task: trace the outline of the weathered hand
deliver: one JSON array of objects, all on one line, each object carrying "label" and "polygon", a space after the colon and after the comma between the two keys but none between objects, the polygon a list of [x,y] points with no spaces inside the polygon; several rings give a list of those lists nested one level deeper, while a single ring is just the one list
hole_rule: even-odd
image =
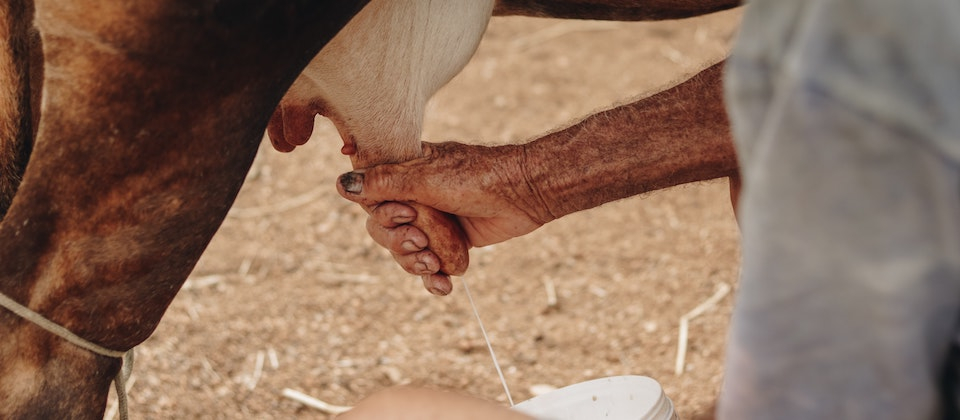
[{"label": "weathered hand", "polygon": [[424,157],[398,164],[382,165],[342,175],[338,181],[338,190],[346,199],[365,205],[371,212],[366,228],[375,241],[389,250],[404,269],[413,274],[426,275],[425,286],[441,282],[446,276],[437,276],[441,262],[437,255],[444,253],[436,249],[436,241],[410,224],[420,215],[413,207],[402,202],[416,202],[456,216],[466,235],[467,246],[484,246],[526,234],[553,219],[524,175],[522,146],[485,147],[451,143],[435,144],[423,143]]},{"label": "weathered hand", "polygon": [[[553,132],[526,144],[490,147],[448,143],[438,144],[422,143],[423,157],[398,164],[374,166],[365,171],[352,172],[339,177],[338,190],[347,199],[363,204],[371,213],[368,229],[374,240],[390,250],[401,265],[411,273],[435,273],[441,261],[434,238],[407,225],[419,215],[413,208],[394,201],[419,203],[457,216],[467,238],[468,246],[481,246],[496,243],[531,232],[548,221],[612,201],[684,183],[737,175],[737,163],[723,102],[722,65],[718,63],[679,85],[652,96],[597,113],[565,129]],[[425,279],[429,290],[431,284],[449,286],[449,278],[429,274]]]}]

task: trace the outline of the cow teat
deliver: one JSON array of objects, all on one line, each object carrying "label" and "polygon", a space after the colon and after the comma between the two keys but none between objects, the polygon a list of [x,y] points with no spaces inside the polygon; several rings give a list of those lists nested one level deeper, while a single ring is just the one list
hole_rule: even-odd
[{"label": "cow teat", "polygon": [[[275,127],[268,132],[275,147],[289,150],[307,140],[311,132],[314,114],[302,115],[299,107],[314,104],[323,104],[323,115],[331,119],[345,142],[340,152],[351,157],[355,164],[369,165],[406,160],[419,155],[421,130],[426,103],[433,94],[457,74],[475,52],[493,10],[493,0],[452,0],[440,2],[372,0],[351,21],[308,65],[281,101],[282,131]],[[274,140],[274,133],[284,138]]]}]

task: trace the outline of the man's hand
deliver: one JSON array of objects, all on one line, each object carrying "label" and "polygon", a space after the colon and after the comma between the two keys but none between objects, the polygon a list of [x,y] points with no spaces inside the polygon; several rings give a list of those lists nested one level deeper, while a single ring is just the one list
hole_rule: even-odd
[{"label": "man's hand", "polygon": [[398,164],[376,166],[340,176],[337,188],[345,198],[363,204],[371,214],[367,228],[374,240],[391,251],[401,266],[411,273],[425,275],[426,288],[450,287],[447,276],[437,276],[441,262],[434,238],[409,224],[418,217],[418,211],[400,202],[415,202],[455,215],[464,230],[468,247],[492,244],[525,234],[554,219],[616,200],[685,183],[738,175],[738,166],[723,102],[722,63],[718,63],[674,87],[624,105],[597,113],[562,130],[553,132],[526,144],[489,147],[449,143],[437,144],[423,143],[423,157]]},{"label": "man's hand", "polygon": [[529,233],[553,218],[524,176],[523,146],[508,146],[490,147],[448,143],[437,144],[423,143],[424,157],[398,164],[382,165],[342,175],[336,185],[341,196],[370,208],[367,230],[375,241],[389,250],[401,266],[410,273],[425,276],[425,286],[437,285],[446,277],[430,278],[440,272],[441,260],[436,256],[444,252],[435,248],[438,243],[412,224],[419,214],[413,207],[402,202],[416,202],[457,216],[466,236],[467,246],[485,246]]}]

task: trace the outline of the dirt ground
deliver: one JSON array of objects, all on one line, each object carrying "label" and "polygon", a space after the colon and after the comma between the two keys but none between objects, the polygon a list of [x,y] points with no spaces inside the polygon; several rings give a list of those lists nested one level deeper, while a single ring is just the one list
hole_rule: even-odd
[{"label": "dirt ground", "polygon": [[[437,298],[424,291],[418,278],[404,273],[365,233],[363,211],[335,194],[335,176],[350,169],[348,160],[339,154],[340,139],[329,123],[319,119],[313,140],[289,155],[273,151],[266,142],[230,215],[153,336],[139,348],[130,396],[131,416],[138,419],[323,419],[329,416],[280,396],[284,387],[298,390],[333,404],[348,405],[381,388],[401,383],[461,391],[506,404],[505,396],[462,287],[457,283],[451,296]],[[530,398],[535,385],[563,386],[603,376],[627,374],[647,375],[659,381],[683,418],[692,418],[708,409],[717,395],[722,375],[722,358],[733,293],[691,323],[684,374],[674,374],[680,318],[725,285],[736,287],[739,255],[738,235],[724,180],[680,187],[605,205],[552,223],[523,238],[472,251],[468,281],[516,402]],[[739,10],[696,19],[655,23],[626,23],[494,17],[479,51],[465,71],[439,93],[428,110],[425,140],[485,143],[520,142],[567,124],[589,113],[671,84],[726,56],[739,20]],[[556,290],[557,305],[548,305],[549,286]]]}]

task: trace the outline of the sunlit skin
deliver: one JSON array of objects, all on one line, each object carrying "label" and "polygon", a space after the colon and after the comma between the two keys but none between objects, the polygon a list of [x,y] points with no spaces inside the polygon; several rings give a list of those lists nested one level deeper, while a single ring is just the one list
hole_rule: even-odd
[{"label": "sunlit skin", "polygon": [[342,176],[336,186],[342,196],[372,209],[367,228],[374,240],[389,250],[404,270],[420,275],[427,269],[437,282],[450,279],[435,270],[436,264],[424,264],[425,255],[434,259],[429,236],[408,224],[418,216],[416,210],[398,201],[415,201],[456,215],[465,232],[469,246],[485,246],[526,234],[555,219],[608,202],[680,184],[724,177],[731,177],[732,199],[736,198],[738,167],[723,101],[722,66],[721,62],[672,88],[629,104],[595,114],[565,129],[548,134],[527,144],[488,147],[453,143],[423,143],[424,157],[393,165],[382,165]]},{"label": "sunlit skin", "polygon": [[338,420],[377,419],[375,420],[485,420],[489,419],[508,420],[532,420],[533,418],[499,404],[474,397],[452,392],[410,387],[393,387],[374,393],[358,403],[352,410],[337,417]]}]

